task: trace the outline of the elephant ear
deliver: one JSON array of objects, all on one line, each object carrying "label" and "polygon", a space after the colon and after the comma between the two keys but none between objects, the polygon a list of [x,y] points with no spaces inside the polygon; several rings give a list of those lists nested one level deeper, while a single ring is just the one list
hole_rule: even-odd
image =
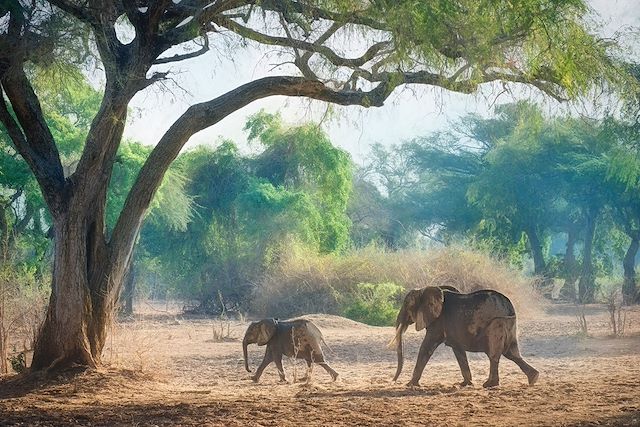
[{"label": "elephant ear", "polygon": [[421,301],[422,293],[422,289],[413,289],[406,295],[405,300],[402,307],[397,319],[396,323],[396,327],[404,325],[404,330],[409,325],[416,322],[418,314]]},{"label": "elephant ear", "polygon": [[274,335],[276,331],[276,319],[267,319],[269,320],[264,320],[260,322],[258,335],[257,342],[258,346],[262,346],[266,344],[271,340]]},{"label": "elephant ear", "polygon": [[434,321],[441,315],[444,301],[444,295],[442,290],[436,287],[427,287],[422,292],[421,301],[416,310],[416,330],[419,331],[425,328]]}]

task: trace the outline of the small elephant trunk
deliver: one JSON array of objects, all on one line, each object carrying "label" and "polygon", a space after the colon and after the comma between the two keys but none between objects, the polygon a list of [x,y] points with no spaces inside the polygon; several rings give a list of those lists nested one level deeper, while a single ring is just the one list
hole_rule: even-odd
[{"label": "small elephant trunk", "polygon": [[247,371],[248,372],[253,372],[249,369],[248,360],[248,345],[249,343],[247,338],[245,335],[245,338],[243,340],[243,352],[245,368]]}]

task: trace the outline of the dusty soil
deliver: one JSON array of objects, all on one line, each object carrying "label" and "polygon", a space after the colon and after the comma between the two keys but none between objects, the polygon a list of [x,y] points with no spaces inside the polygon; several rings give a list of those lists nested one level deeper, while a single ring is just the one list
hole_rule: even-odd
[{"label": "dusty soil", "polygon": [[[96,425],[335,426],[373,425],[436,426],[477,425],[506,426],[537,425],[640,425],[640,307],[628,310],[625,334],[620,338],[609,337],[608,315],[604,306],[588,306],[586,315],[589,337],[579,334],[575,307],[568,305],[549,305],[536,317],[519,319],[520,340],[523,356],[541,372],[539,383],[529,388],[525,377],[512,362],[503,359],[500,366],[501,386],[488,391],[481,387],[488,374],[488,360],[484,354],[468,354],[475,386],[463,388],[456,386],[461,377],[451,349],[440,347],[427,366],[420,388],[409,389],[404,385],[409,379],[423,333],[409,332],[407,336],[405,371],[396,385],[390,382],[396,366],[395,351],[385,348],[393,336],[393,328],[368,326],[339,317],[323,315],[309,316],[322,330],[334,353],[326,352],[330,363],[341,375],[335,383],[323,369],[315,367],[310,383],[298,381],[305,373],[304,364],[287,361],[285,365],[289,383],[279,383],[275,365],[268,367],[259,384],[254,384],[242,366],[241,337],[248,322],[181,317],[172,307],[144,305],[136,319],[120,323],[114,327],[104,357],[105,367],[95,371],[49,377],[9,376],[0,380],[0,425]],[[251,346],[250,351],[251,366],[256,367],[262,356],[262,348]]]}]

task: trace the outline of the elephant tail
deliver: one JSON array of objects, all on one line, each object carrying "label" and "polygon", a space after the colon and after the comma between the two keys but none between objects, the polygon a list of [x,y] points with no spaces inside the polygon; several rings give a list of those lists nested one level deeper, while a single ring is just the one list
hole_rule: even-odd
[{"label": "elephant tail", "polygon": [[308,328],[312,330],[321,343],[323,343],[327,349],[331,352],[332,355],[336,355],[334,351],[325,340],[321,330],[312,322],[309,321],[307,325]]},{"label": "elephant tail", "polygon": [[335,353],[334,351],[325,340],[323,336],[321,334],[320,337],[321,341],[331,353],[333,355],[335,355]]}]

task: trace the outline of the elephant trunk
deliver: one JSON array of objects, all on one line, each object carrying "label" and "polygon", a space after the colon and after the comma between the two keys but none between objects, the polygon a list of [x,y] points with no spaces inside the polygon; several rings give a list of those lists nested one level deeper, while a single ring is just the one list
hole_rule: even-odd
[{"label": "elephant trunk", "polygon": [[395,343],[397,355],[397,369],[393,379],[394,383],[402,372],[404,360],[403,353],[403,343],[402,338],[403,334],[407,329],[411,322],[407,315],[405,307],[402,307],[398,315],[396,322],[396,334],[394,338],[389,345],[391,348]]},{"label": "elephant trunk", "polygon": [[245,338],[243,340],[243,352],[245,368],[247,371],[248,372],[253,372],[249,369],[248,360],[248,345],[249,343],[247,338],[245,335]]}]

